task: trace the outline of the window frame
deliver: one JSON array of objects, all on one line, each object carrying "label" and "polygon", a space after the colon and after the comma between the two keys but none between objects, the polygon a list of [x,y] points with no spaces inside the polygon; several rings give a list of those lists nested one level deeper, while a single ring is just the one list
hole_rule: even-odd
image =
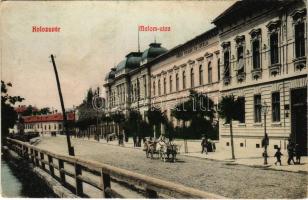
[{"label": "window frame", "polygon": [[[262,98],[261,94],[255,94],[254,97],[254,123],[261,123],[262,121]],[[260,97],[260,98],[259,102],[256,102],[256,97]]]}]

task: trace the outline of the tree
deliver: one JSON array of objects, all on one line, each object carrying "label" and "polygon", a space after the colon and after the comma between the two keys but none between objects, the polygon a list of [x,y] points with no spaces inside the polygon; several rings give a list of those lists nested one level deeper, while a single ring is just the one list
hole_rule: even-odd
[{"label": "tree", "polygon": [[113,120],[117,125],[119,127],[119,131],[121,131],[123,126],[123,124],[125,121],[125,117],[123,113],[115,113],[111,115],[112,122]]},{"label": "tree", "polygon": [[135,110],[130,110],[129,113],[128,117],[125,122],[124,124],[124,128],[128,131],[128,136],[141,136],[140,131],[139,123],[141,122],[142,118],[139,112]]},{"label": "tree", "polygon": [[232,95],[228,95],[230,96],[223,96],[218,106],[218,113],[220,117],[225,119],[225,123],[228,123],[230,128],[230,137],[231,143],[232,159],[235,159],[234,148],[233,133],[232,124],[232,120],[237,120],[239,117],[238,107],[239,101]]},{"label": "tree", "polygon": [[12,87],[12,84],[10,83],[6,83],[3,81],[1,81],[1,135],[1,142],[3,146],[5,140],[4,139],[8,136],[9,132],[9,128],[13,128],[17,120],[18,116],[13,106],[18,102],[21,102],[25,99],[19,96],[10,96],[8,93],[8,87]]},{"label": "tree", "polygon": [[[151,131],[153,135],[153,131],[154,131],[159,134],[160,134],[160,128],[161,122],[162,124],[165,120],[163,114],[159,108],[153,107],[148,110],[147,115],[149,123],[150,126],[152,131]],[[154,130],[155,128],[156,126],[156,130]]]}]

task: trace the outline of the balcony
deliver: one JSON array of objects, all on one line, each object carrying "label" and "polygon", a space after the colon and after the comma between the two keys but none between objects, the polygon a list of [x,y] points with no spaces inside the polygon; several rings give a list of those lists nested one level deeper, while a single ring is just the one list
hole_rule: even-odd
[{"label": "balcony", "polygon": [[279,63],[275,63],[277,64],[273,64],[269,66],[269,71],[271,76],[275,76],[280,73],[281,64]]},{"label": "balcony", "polygon": [[237,81],[239,82],[243,82],[245,80],[246,74],[245,72],[238,72],[237,75]]},{"label": "balcony", "polygon": [[224,76],[223,81],[224,85],[226,85],[230,84],[231,80],[231,76]]},{"label": "balcony", "polygon": [[301,56],[303,57],[299,57],[294,59],[293,60],[295,71],[299,70],[300,71],[305,68],[306,68],[306,58],[305,56]]},{"label": "balcony", "polygon": [[252,78],[256,80],[260,78],[261,78],[262,74],[262,72],[261,68],[256,68],[251,71],[252,77]]}]

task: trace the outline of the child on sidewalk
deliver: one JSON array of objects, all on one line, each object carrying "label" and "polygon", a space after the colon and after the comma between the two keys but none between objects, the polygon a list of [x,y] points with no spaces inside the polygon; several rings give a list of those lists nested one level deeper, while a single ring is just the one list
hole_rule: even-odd
[{"label": "child on sidewalk", "polygon": [[275,163],[276,166],[278,162],[279,164],[280,162],[280,167],[282,165],[281,160],[281,156],[284,155],[280,152],[280,148],[277,148],[277,150],[275,154],[275,156],[277,160]]}]

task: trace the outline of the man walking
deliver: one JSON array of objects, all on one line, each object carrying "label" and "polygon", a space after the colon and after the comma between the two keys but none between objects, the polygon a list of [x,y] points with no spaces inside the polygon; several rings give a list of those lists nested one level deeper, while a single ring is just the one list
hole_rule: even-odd
[{"label": "man walking", "polygon": [[201,155],[204,151],[207,155],[207,141],[206,137],[203,136],[202,139],[201,144],[202,148]]},{"label": "man walking", "polygon": [[287,146],[288,156],[288,162],[287,160],[288,165],[290,165],[292,160],[293,164],[295,164],[294,159],[294,144],[291,140],[291,139],[288,140],[289,142]]}]

